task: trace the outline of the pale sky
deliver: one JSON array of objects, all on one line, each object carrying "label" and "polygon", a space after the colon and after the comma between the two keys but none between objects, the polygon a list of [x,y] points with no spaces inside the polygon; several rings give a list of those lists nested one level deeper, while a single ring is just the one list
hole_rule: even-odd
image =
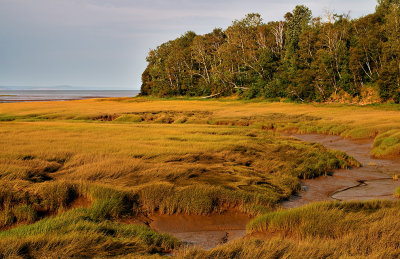
[{"label": "pale sky", "polygon": [[43,86],[66,85],[95,87],[99,89],[140,89],[141,75],[146,66],[145,58],[149,50],[166,41],[176,38],[190,29],[198,34],[207,33],[218,27],[225,29],[233,20],[242,18],[248,13],[256,12],[261,14],[265,22],[273,20],[282,20],[285,13],[292,10],[296,5],[303,4],[309,7],[315,16],[319,16],[327,9],[340,13],[349,13],[354,18],[374,12],[377,0],[305,0],[301,1],[285,0],[119,0],[0,0],[0,86]]}]

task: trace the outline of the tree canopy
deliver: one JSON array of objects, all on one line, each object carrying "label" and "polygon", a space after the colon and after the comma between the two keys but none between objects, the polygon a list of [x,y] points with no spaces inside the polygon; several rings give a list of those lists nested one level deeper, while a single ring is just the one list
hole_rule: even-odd
[{"label": "tree canopy", "polygon": [[382,101],[393,100],[400,103],[400,0],[379,0],[375,13],[353,20],[347,15],[326,12],[325,17],[313,17],[310,9],[302,5],[296,6],[292,12],[287,13],[282,21],[263,22],[260,14],[252,13],[240,20],[236,20],[225,30],[218,28],[205,35],[197,35],[193,32],[188,32],[176,39],[165,43],[150,51],[147,59],[148,65],[142,76],[141,95],[168,96],[193,96],[216,95],[225,96],[236,94],[249,98],[260,97],[270,98],[281,97],[304,101],[326,101],[331,95],[343,92],[351,96],[359,96],[366,86],[372,86],[377,89]]}]

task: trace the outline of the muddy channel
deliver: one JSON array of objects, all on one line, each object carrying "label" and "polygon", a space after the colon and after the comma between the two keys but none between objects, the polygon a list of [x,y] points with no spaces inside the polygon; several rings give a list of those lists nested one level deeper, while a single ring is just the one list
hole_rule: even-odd
[{"label": "muddy channel", "polygon": [[[295,208],[315,201],[338,200],[342,201],[353,200],[386,199],[393,199],[393,193],[396,187],[400,186],[400,181],[393,181],[393,174],[400,174],[400,160],[390,160],[374,159],[370,157],[370,151],[372,144],[372,140],[354,141],[335,136],[314,134],[300,135],[295,134],[290,136],[308,142],[320,143],[328,148],[343,151],[357,159],[363,167],[344,170],[337,170],[329,176],[322,176],[315,179],[302,181],[302,191],[287,201],[285,201],[280,205],[285,208]],[[152,216],[150,222],[150,227],[159,231],[159,232],[171,234],[182,240],[187,244],[197,246],[206,249],[210,249],[216,246],[246,236],[246,226],[251,219],[250,217],[244,214],[236,212],[228,212],[221,215],[202,216],[192,215],[166,215]]]},{"label": "muddy channel", "polygon": [[371,159],[370,152],[372,145],[372,140],[350,140],[337,136],[313,134],[301,135],[293,134],[292,137],[308,142],[312,142],[321,144],[328,148],[343,151],[358,160],[362,165],[362,167],[349,169],[337,170],[330,176],[322,176],[315,179],[302,181],[302,191],[287,201],[283,202],[281,205],[286,208],[293,208],[317,201],[336,200],[344,201],[355,200],[388,199],[394,199],[393,194],[395,189],[400,186],[400,181],[393,181],[393,175],[400,175],[400,159],[395,160]]}]

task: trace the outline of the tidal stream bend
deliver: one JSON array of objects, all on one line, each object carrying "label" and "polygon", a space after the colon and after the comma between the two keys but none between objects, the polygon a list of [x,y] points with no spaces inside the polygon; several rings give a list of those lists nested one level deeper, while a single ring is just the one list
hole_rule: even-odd
[{"label": "tidal stream bend", "polygon": [[[392,176],[395,174],[400,174],[400,160],[388,160],[374,159],[370,157],[371,141],[355,141],[342,138],[338,136],[333,136],[314,134],[309,134],[305,135],[290,135],[305,142],[310,142],[319,143],[330,149],[334,149],[342,151],[352,156],[360,162],[363,166],[360,168],[355,168],[347,170],[337,170],[333,172],[332,176],[322,176],[315,179],[302,181],[303,190],[288,200],[283,202],[281,206],[285,208],[294,208],[316,201],[341,200],[393,199],[393,193],[396,187],[400,186],[400,181],[393,181]],[[198,246],[206,249],[210,249],[216,246],[242,237],[246,235],[246,225],[252,219],[245,214],[234,212],[228,212],[221,215],[200,216],[192,215],[165,215],[153,216],[149,224],[152,228],[164,233],[169,233],[183,240],[186,244]]]},{"label": "tidal stream bend", "polygon": [[336,200],[359,200],[382,199],[394,199],[393,194],[395,189],[400,186],[400,181],[393,181],[393,174],[400,174],[400,160],[387,160],[371,158],[370,153],[372,142],[371,140],[364,140],[360,141],[350,140],[337,136],[314,134],[293,134],[292,137],[308,142],[312,142],[321,144],[328,148],[342,151],[358,160],[363,167],[344,170],[337,170],[333,172],[332,176],[323,176],[313,179],[302,181],[303,190],[289,200],[282,203],[281,206],[285,208],[292,208],[301,206],[315,201]]}]

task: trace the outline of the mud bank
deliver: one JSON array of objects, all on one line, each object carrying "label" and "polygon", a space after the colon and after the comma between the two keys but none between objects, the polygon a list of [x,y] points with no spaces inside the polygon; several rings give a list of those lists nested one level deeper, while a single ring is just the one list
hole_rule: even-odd
[{"label": "mud bank", "polygon": [[372,142],[371,140],[353,141],[336,136],[313,134],[302,135],[296,134],[292,134],[291,136],[304,141],[317,143],[321,144],[330,149],[334,149],[342,151],[352,156],[362,164],[362,167],[345,170],[337,170],[330,176],[324,176],[309,180],[302,181],[303,190],[289,200],[282,203],[281,206],[285,208],[292,208],[301,206],[315,201],[336,200],[359,200],[382,199],[393,199],[393,193],[396,188],[400,186],[400,181],[392,181],[393,174],[400,174],[400,160],[387,160],[371,158],[370,153]]}]

